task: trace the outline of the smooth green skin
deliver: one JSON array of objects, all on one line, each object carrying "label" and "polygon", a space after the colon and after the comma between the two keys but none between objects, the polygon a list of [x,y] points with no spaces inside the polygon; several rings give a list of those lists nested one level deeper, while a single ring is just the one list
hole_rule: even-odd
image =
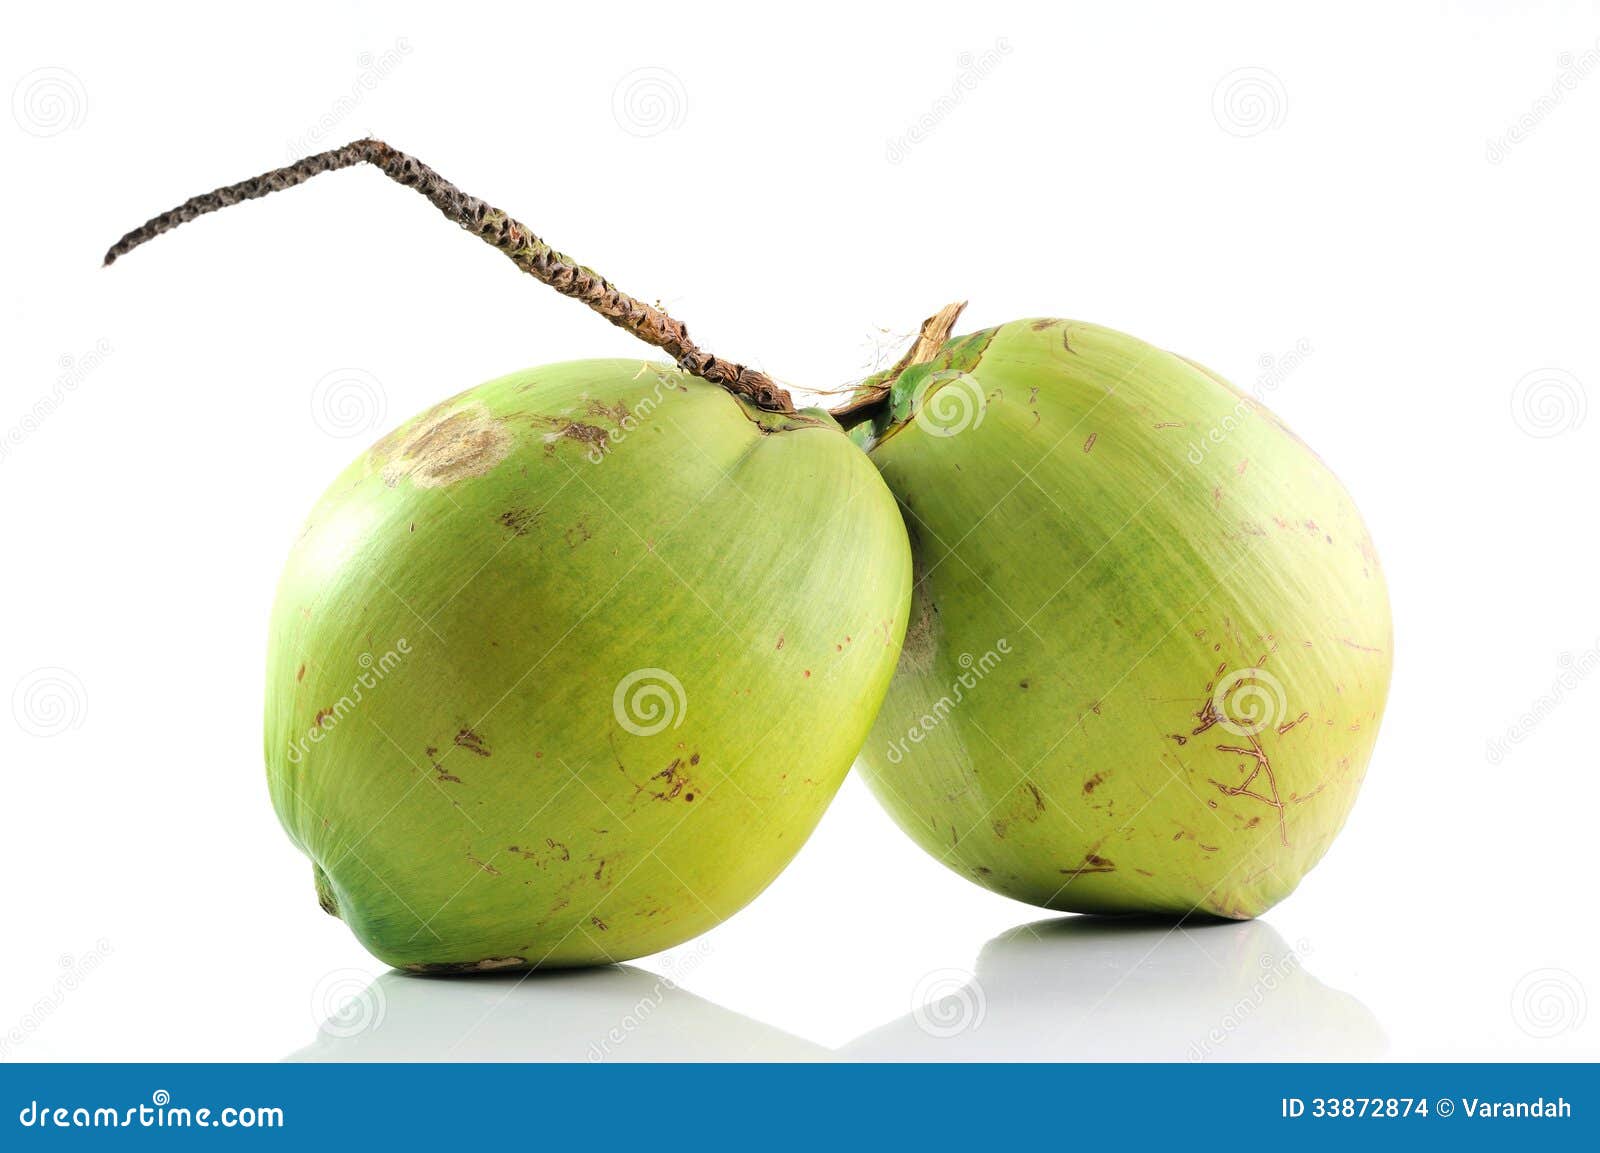
[{"label": "smooth green skin", "polygon": [[[826,415],[760,416],[724,392],[667,366],[612,360],[567,363],[514,374],[470,390],[402,426],[350,466],[321,499],[287,561],[271,622],[265,747],[272,801],[285,828],[316,865],[319,894],[373,954],[393,966],[436,971],[606,963],[653,953],[707,930],[755,897],[799,850],[851,766],[893,673],[909,609],[910,559],[897,507],[872,465]],[[654,675],[624,694],[623,715],[640,728],[671,718],[654,736],[629,732],[613,707],[618,683],[637,669],[665,669],[682,684],[684,706]]]},{"label": "smooth green skin", "polygon": [[861,437],[903,508],[918,581],[900,669],[862,754],[868,782],[880,801],[921,847],[971,880],[1023,901],[1059,910],[1256,916],[1289,893],[1326,850],[1350,811],[1374,745],[1390,678],[1392,632],[1384,579],[1366,529],[1348,495],[1322,462],[1265,409],[1201,367],[1112,330],[1061,320],[1020,321],[948,343],[936,362],[908,370],[895,385],[892,416]]}]

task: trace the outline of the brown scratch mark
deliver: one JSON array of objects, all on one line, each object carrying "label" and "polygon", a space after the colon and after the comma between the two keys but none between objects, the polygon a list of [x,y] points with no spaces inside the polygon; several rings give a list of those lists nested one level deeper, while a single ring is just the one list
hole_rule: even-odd
[{"label": "brown scratch mark", "polygon": [[1044,331],[1057,326],[1063,323],[1061,319],[1057,318],[1041,318],[1033,321],[1030,328],[1034,331]]},{"label": "brown scratch mark", "polygon": [[296,681],[298,682],[303,681],[306,671],[306,665],[301,662],[296,674]]},{"label": "brown scratch mark", "polygon": [[1062,344],[1065,351],[1077,356],[1077,350],[1073,348],[1070,342],[1070,329],[1064,326],[1062,334]]},{"label": "brown scratch mark", "polygon": [[1103,770],[1094,774],[1084,781],[1082,788],[1084,794],[1092,794],[1095,789],[1104,782],[1107,773]]},{"label": "brown scratch mark", "polygon": [[784,635],[780,635],[776,642],[775,651],[781,651],[786,643]]},{"label": "brown scratch mark", "polygon": [[1153,873],[1143,869],[1136,867],[1134,871],[1145,877],[1154,877]]},{"label": "brown scratch mark", "polygon": [[1083,864],[1073,869],[1062,869],[1058,871],[1068,876],[1069,881],[1086,874],[1111,873],[1116,871],[1116,865],[1111,861],[1091,852],[1085,854]]},{"label": "brown scratch mark", "polygon": [[1338,637],[1337,640],[1341,643],[1353,649],[1366,652],[1377,653],[1382,653],[1383,649],[1363,645],[1344,637]]},{"label": "brown scratch mark", "polygon": [[1302,796],[1301,795],[1291,794],[1289,799],[1289,803],[1294,804],[1301,804],[1310,801],[1323,791],[1327,786],[1327,782],[1325,781],[1320,783],[1310,792]]},{"label": "brown scratch mark", "polygon": [[593,878],[597,881],[601,880],[603,871],[606,863],[604,858],[601,858],[593,874]]},{"label": "brown scratch mark", "polygon": [[619,425],[624,424],[629,418],[631,414],[626,404],[619,400],[614,405],[608,405],[597,399],[590,399],[586,407],[590,415],[599,418],[608,419]]},{"label": "brown scratch mark", "polygon": [[1044,812],[1046,809],[1045,803],[1039,789],[1030,781],[1025,781],[1024,783],[1032,795],[1037,812]]},{"label": "brown scratch mark", "polygon": [[496,519],[501,526],[509,530],[516,536],[525,536],[532,525],[536,522],[537,516],[535,512],[524,507],[517,507],[502,512]]},{"label": "brown scratch mark", "polygon": [[1180,733],[1171,733],[1166,735],[1180,746],[1186,745],[1188,738],[1184,735]]},{"label": "brown scratch mark", "polygon": [[452,740],[455,745],[479,757],[488,758],[491,754],[490,749],[480,735],[470,728],[462,727]]},{"label": "brown scratch mark", "polygon": [[480,870],[492,876],[498,876],[502,875],[498,869],[491,863],[483,861],[469,853],[466,856],[468,860],[477,865]]},{"label": "brown scratch mark", "polygon": [[[671,801],[683,793],[686,787],[691,787],[692,783],[683,771],[683,760],[675,757],[666,768],[651,777],[652,781],[664,781],[660,789],[650,789],[649,794],[654,799],[662,801]],[[694,793],[690,792],[685,800],[692,801]],[[641,787],[636,787],[635,792],[646,791]]]},{"label": "brown scratch mark", "polygon": [[[1256,762],[1255,767],[1240,786],[1229,786],[1213,779],[1209,780],[1227,796],[1248,796],[1275,809],[1277,813],[1281,844],[1288,848],[1284,802],[1280,798],[1276,778],[1268,757],[1259,740],[1254,734],[1246,735],[1248,747],[1217,745],[1218,751],[1243,755],[1251,758]],[[1265,775],[1271,796],[1252,790],[1251,786],[1261,774]]]},{"label": "brown scratch mark", "polygon": [[571,860],[570,850],[566,844],[550,838],[546,838],[546,845],[553,851],[560,851],[562,862],[567,862]]},{"label": "brown scratch mark", "polygon": [[1309,718],[1309,713],[1304,711],[1299,716],[1278,726],[1276,730],[1279,735],[1286,734],[1297,725],[1305,721]]},{"label": "brown scratch mark", "polygon": [[462,783],[461,778],[452,774],[444,768],[438,756],[438,749],[432,745],[425,747],[425,756],[437,775],[437,779],[442,782]]},{"label": "brown scratch mark", "polygon": [[1203,851],[1211,853],[1214,853],[1218,851],[1218,847],[1201,843],[1197,841],[1197,846]]},{"label": "brown scratch mark", "polygon": [[1098,432],[1090,434],[1084,442],[1082,451],[1087,455],[1091,452],[1098,438]]},{"label": "brown scratch mark", "polygon": [[601,931],[606,931],[608,928],[607,924],[600,918],[592,915],[589,919],[594,926]]},{"label": "brown scratch mark", "polygon": [[1152,426],[1156,429],[1179,428],[1187,427],[1187,422],[1179,421],[1169,421],[1165,422],[1159,422]]}]

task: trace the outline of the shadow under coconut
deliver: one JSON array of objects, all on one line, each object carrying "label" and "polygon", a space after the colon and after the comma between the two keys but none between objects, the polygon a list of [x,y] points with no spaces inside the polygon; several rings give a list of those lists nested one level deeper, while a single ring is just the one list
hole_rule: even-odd
[{"label": "shadow under coconut", "polygon": [[311,1044],[285,1058],[297,1062],[388,1061],[628,1061],[810,1061],[828,1058],[827,1050],[684,991],[669,978],[625,964],[598,968],[440,978],[390,971],[379,976],[325,1019]]},{"label": "shadow under coconut", "polygon": [[1313,947],[1303,942],[1293,948],[1266,922],[1199,921],[1079,915],[1021,925],[989,941],[980,952],[975,973],[930,974],[919,989],[927,999],[910,1014],[848,1043],[836,1056],[850,1060],[973,1061],[1216,1061],[1373,1058],[1385,1052],[1387,1040],[1374,1015],[1352,995],[1325,986],[1304,968]]}]

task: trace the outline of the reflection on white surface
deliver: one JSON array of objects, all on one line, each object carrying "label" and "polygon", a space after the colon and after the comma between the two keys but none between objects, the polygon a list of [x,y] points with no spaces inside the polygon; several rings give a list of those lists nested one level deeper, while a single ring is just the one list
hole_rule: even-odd
[{"label": "reflection on white surface", "polygon": [[668,978],[625,964],[596,969],[451,978],[423,977],[390,970],[376,978],[324,1022],[312,1044],[287,1058],[294,1061],[807,1061],[827,1058],[827,1050],[687,993]]},{"label": "reflection on white surface", "polygon": [[1020,925],[985,944],[974,973],[946,968],[928,973],[907,993],[912,1012],[833,1051],[683,991],[671,978],[628,965],[547,973],[431,978],[390,971],[343,994],[311,1044],[288,1059],[304,1061],[467,1060],[599,1061],[1028,1060],[1085,1061],[1124,1060],[1178,1061],[1378,1058],[1386,1049],[1384,1033],[1371,1013],[1356,998],[1323,985],[1305,968],[1314,951],[1311,942],[1288,943],[1264,921],[1175,924],[1169,920],[1073,916]]},{"label": "reflection on white surface", "polygon": [[1261,921],[1175,924],[1169,920],[1075,916],[1026,924],[996,937],[982,949],[974,974],[931,973],[912,998],[915,1011],[846,1045],[837,1056],[853,1060],[1235,1061],[1239,1060],[1377,1058],[1387,1042],[1374,1016],[1356,998],[1325,986],[1305,970],[1311,943],[1288,945],[1271,926]]}]

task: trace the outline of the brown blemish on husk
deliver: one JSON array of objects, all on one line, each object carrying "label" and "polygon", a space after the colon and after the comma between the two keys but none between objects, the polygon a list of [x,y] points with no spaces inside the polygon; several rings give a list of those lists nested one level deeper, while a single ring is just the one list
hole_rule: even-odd
[{"label": "brown blemish on husk", "polygon": [[525,957],[519,956],[487,957],[478,961],[452,962],[412,963],[405,966],[406,971],[426,975],[479,973],[523,967],[527,967],[529,963]]},{"label": "brown blemish on husk", "polygon": [[385,485],[393,488],[404,478],[419,488],[437,488],[489,472],[509,454],[512,444],[511,432],[481,404],[471,404],[446,414],[436,408],[417,420],[409,432],[391,434],[372,448],[372,462],[380,468]]}]

